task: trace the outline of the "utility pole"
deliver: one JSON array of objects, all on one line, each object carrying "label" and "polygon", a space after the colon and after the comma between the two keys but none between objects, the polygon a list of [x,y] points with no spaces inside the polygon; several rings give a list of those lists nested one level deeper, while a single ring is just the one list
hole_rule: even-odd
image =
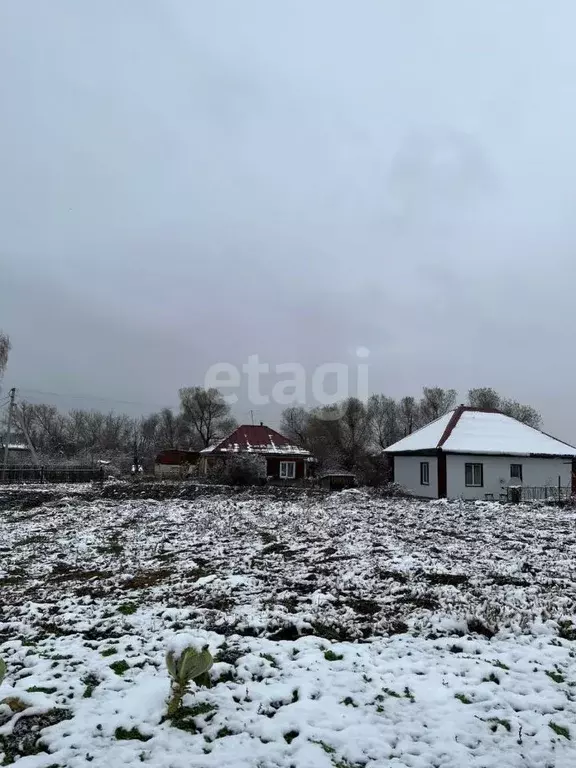
[{"label": "utility pole", "polygon": [[39,460],[31,440],[26,426],[25,420],[21,411],[19,411],[18,406],[16,406],[14,412],[17,417],[21,427],[33,461],[39,470],[40,466]]},{"label": "utility pole", "polygon": [[2,473],[1,478],[3,482],[5,480],[8,461],[9,449],[11,433],[11,429],[16,389],[12,388],[10,391],[10,400],[8,413],[7,430],[5,437],[4,454]]}]

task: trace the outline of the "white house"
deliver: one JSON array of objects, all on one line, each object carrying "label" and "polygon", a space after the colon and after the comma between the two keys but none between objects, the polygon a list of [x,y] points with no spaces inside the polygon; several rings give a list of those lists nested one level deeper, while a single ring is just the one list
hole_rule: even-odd
[{"label": "white house", "polygon": [[415,495],[428,498],[499,499],[510,487],[557,488],[559,483],[564,488],[576,493],[576,448],[499,412],[460,406],[384,450],[392,458],[394,481]]}]

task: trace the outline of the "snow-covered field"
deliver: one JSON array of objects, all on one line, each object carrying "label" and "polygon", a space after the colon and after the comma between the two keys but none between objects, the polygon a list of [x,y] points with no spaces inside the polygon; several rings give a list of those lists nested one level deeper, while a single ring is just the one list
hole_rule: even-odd
[{"label": "snow-covered field", "polygon": [[[455,767],[575,766],[576,754],[576,512],[553,507],[384,500],[355,490],[323,498],[319,495],[289,500],[226,493],[189,500],[88,500],[80,493],[0,512],[0,654],[9,668],[0,693],[10,704],[0,704],[0,763],[34,767],[149,765],[153,768],[200,766],[271,768],[357,768],[361,766]],[[210,688],[191,690],[179,721],[165,719],[169,682],[164,660],[166,649],[180,632],[209,644],[216,659]]]}]

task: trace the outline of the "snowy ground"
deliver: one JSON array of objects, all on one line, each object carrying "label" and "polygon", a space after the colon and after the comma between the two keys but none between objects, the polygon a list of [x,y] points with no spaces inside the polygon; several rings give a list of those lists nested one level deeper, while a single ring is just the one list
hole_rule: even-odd
[{"label": "snowy ground", "polygon": [[[576,512],[549,507],[382,500],[357,491],[290,501],[224,494],[187,501],[88,501],[79,494],[0,513],[0,655],[9,667],[0,695],[21,713],[0,704],[0,763],[34,767],[149,765],[155,768],[194,766],[274,768],[389,766],[439,767],[572,766],[576,765]],[[191,691],[181,722],[165,721],[169,683],[163,658],[168,644],[181,631],[207,641],[216,657],[212,688]]]}]

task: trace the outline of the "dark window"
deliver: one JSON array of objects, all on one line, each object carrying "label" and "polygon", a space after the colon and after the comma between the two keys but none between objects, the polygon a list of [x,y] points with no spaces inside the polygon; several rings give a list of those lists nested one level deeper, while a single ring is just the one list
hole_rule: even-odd
[{"label": "dark window", "polygon": [[421,485],[429,485],[429,462],[420,462],[420,481]]},{"label": "dark window", "polygon": [[523,478],[522,473],[522,464],[510,464],[510,478],[519,479],[521,482]]},{"label": "dark window", "polygon": [[479,463],[465,463],[465,485],[468,487],[483,487],[483,464]]}]

